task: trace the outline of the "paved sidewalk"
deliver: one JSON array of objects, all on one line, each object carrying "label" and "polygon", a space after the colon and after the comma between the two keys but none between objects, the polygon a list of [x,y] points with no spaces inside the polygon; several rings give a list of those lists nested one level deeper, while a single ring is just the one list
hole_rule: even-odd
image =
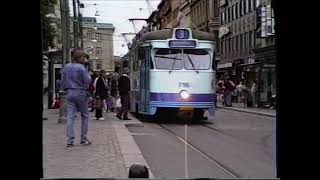
[{"label": "paved sidewalk", "polygon": [[[76,139],[74,147],[66,148],[66,136],[65,134],[66,124],[58,124],[59,110],[48,109],[44,109],[43,116],[49,119],[43,121],[43,162],[44,178],[127,178],[129,167],[134,163],[140,163],[148,166],[132,136],[125,126],[125,124],[130,124],[141,123],[130,115],[131,121],[121,121],[116,118],[114,113],[105,113],[104,116],[106,120],[104,121],[100,121],[94,120],[94,113],[90,113],[88,138],[93,142],[90,146],[79,146],[80,126],[80,114],[77,114],[77,120],[75,124]],[[154,175],[149,171],[151,179]]]},{"label": "paved sidewalk", "polygon": [[256,107],[245,107],[244,108],[243,103],[232,103],[232,107],[226,107],[220,102],[218,102],[217,105],[218,108],[220,108],[232,110],[242,112],[244,112],[256,114],[267,116],[274,117],[276,117],[276,110],[274,109],[254,108]]}]

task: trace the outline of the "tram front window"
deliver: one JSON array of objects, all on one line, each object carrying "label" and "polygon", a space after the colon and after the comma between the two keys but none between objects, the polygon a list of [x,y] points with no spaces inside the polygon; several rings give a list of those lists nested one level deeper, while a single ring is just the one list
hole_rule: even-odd
[{"label": "tram front window", "polygon": [[165,48],[157,50],[154,57],[155,63],[156,68],[159,69],[172,70],[170,69],[177,70],[182,69],[183,67],[182,55],[182,51],[179,49],[172,49]]},{"label": "tram front window", "polygon": [[211,66],[211,59],[209,54],[206,50],[200,49],[184,49],[183,57],[185,64],[185,69],[192,70],[208,70]]}]

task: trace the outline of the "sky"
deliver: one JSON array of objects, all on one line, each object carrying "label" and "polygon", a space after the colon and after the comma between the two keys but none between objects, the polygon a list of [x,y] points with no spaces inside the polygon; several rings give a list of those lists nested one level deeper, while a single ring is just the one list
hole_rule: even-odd
[{"label": "sky", "polygon": [[[85,17],[96,17],[98,23],[112,23],[115,28],[114,37],[114,55],[121,56],[125,55],[128,50],[127,46],[124,39],[121,35],[121,33],[135,32],[133,25],[128,19],[133,18],[147,18],[150,16],[150,12],[148,8],[146,0],[80,0],[80,2],[84,4],[85,7],[80,10],[84,18]],[[157,9],[157,5],[159,4],[161,0],[149,0],[149,1],[154,11]],[[144,21],[135,21],[136,28],[139,30],[147,23]],[[72,8],[72,0],[69,0],[70,12],[71,16],[73,15]],[[134,36],[127,36],[130,41]],[[95,16],[97,10],[100,16]]]}]

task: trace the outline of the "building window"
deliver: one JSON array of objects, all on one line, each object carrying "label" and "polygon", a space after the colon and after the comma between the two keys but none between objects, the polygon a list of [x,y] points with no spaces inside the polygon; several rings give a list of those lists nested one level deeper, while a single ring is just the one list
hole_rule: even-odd
[{"label": "building window", "polygon": [[247,41],[248,41],[247,37],[247,33],[245,33],[244,36],[244,45],[245,51],[246,51],[248,47],[247,46]]},{"label": "building window", "polygon": [[236,48],[236,36],[234,36],[233,39],[233,51],[235,54]]},{"label": "building window", "polygon": [[230,38],[228,39],[229,43],[228,42],[229,46],[228,48],[230,49],[228,49],[229,53],[229,57],[232,51],[232,41],[231,40],[233,39]]},{"label": "building window", "polygon": [[89,60],[89,69],[92,70],[94,69],[92,68],[93,66],[93,60]]},{"label": "building window", "polygon": [[91,32],[89,30],[86,34],[86,39],[91,40],[92,38]]},{"label": "building window", "polygon": [[101,41],[102,39],[102,34],[100,33],[96,33],[96,37],[97,41]]},{"label": "building window", "polygon": [[96,68],[100,70],[101,68],[102,70],[102,61],[101,60],[97,60],[96,63]]},{"label": "building window", "polygon": [[241,34],[240,37],[240,50],[242,53],[243,47],[243,34]]},{"label": "building window", "polygon": [[202,12],[205,12],[203,13],[202,14],[202,22],[205,22],[206,20],[206,18],[205,18],[207,14],[207,8],[206,1],[202,1],[202,9],[201,7]]},{"label": "building window", "polygon": [[225,24],[225,12],[221,12],[221,25]]},{"label": "building window", "polygon": [[242,5],[243,7],[242,1],[240,1],[239,6],[239,13],[240,17],[239,15],[240,18],[243,14],[242,13]]},{"label": "building window", "polygon": [[245,0],[245,13],[246,15],[249,11],[249,0]]},{"label": "building window", "polygon": [[231,17],[232,19],[231,14],[231,8],[228,8],[228,22],[229,22],[232,20]]},{"label": "building window", "polygon": [[102,54],[102,48],[100,47],[96,47],[96,54]]},{"label": "building window", "polygon": [[228,51],[228,46],[229,46],[228,42],[229,44],[228,39],[225,39],[225,51],[226,57],[227,55],[229,52]]},{"label": "building window", "polygon": [[256,31],[254,29],[252,34],[253,44],[253,48],[257,47],[256,46]]},{"label": "building window", "polygon": [[236,8],[235,4],[232,8],[233,12],[232,15],[233,13],[233,19],[234,19],[238,18],[236,16]]},{"label": "building window", "polygon": [[248,3],[249,11],[250,13],[253,9],[252,8],[252,0],[249,0]]},{"label": "building window", "polygon": [[214,31],[213,34],[214,32],[214,37],[216,40],[216,45],[217,43],[216,48],[216,52],[220,52],[220,39],[218,37],[219,31]]},{"label": "building window", "polygon": [[221,40],[221,54],[225,53],[224,52],[224,42],[225,41]]},{"label": "building window", "polygon": [[248,39],[249,37],[248,43],[249,41],[248,45],[249,43],[249,50],[251,50],[252,46],[252,31],[250,31],[249,34]]},{"label": "building window", "polygon": [[240,17],[239,12],[239,3],[237,3],[236,6],[236,18],[239,18]]},{"label": "building window", "polygon": [[244,14],[245,10],[244,0],[242,0],[241,3],[241,9],[240,13],[242,13],[239,15],[243,16],[245,13]]},{"label": "building window", "polygon": [[205,7],[206,7],[204,3],[206,3],[206,1],[202,1],[200,9],[202,10],[200,11],[204,13],[201,13],[202,20],[200,21],[203,22],[205,21],[206,12],[207,14]]},{"label": "building window", "polygon": [[214,0],[214,17],[218,17],[219,15],[219,1],[218,0]]},{"label": "building window", "polygon": [[240,37],[238,36],[235,37],[235,42],[236,48],[235,48],[237,52],[239,49],[239,43],[238,45],[239,41],[238,38]]},{"label": "building window", "polygon": [[200,3],[197,7],[197,13],[198,17],[197,15],[198,19],[198,22],[201,22],[201,18],[200,7]]}]

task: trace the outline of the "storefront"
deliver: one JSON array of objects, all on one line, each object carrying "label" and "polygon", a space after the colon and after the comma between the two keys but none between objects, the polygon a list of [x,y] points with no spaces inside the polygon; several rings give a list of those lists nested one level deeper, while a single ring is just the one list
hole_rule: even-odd
[{"label": "storefront", "polygon": [[242,81],[245,86],[250,90],[252,86],[254,81],[256,81],[257,88],[256,93],[256,103],[259,107],[263,108],[267,108],[274,105],[276,94],[276,67],[275,63],[276,58],[275,45],[257,49],[256,48],[253,52],[252,56],[241,59],[234,60],[233,62],[218,63],[216,72],[217,80],[222,80],[226,78],[230,78],[233,82],[237,84]]},{"label": "storefront", "polygon": [[257,73],[258,71],[257,78],[259,83],[258,84],[258,106],[261,107],[265,107],[274,106],[273,102],[275,102],[276,94],[276,56],[275,45],[271,45],[273,46],[268,46],[263,48],[255,49],[254,51],[256,58],[257,62],[259,63]]},{"label": "storefront", "polygon": [[244,84],[249,88],[253,87],[252,86],[254,81],[256,81],[257,89],[256,95],[257,97],[257,102],[258,107],[267,107],[269,106],[276,91],[275,83],[276,81],[275,64],[267,64],[263,62],[255,62],[257,63],[247,64],[243,64],[239,66],[242,67],[242,73],[241,73],[244,78]]},{"label": "storefront", "polygon": [[231,77],[233,72],[232,69],[233,64],[228,62],[229,63],[221,63],[217,65],[216,78],[218,80],[223,80],[229,77]]}]

